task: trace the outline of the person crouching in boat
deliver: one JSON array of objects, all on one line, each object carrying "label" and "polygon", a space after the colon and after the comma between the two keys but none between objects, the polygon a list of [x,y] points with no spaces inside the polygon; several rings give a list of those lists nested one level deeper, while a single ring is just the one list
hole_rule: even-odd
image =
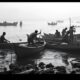
[{"label": "person crouching in boat", "polygon": [[0,38],[0,43],[9,43],[10,41],[9,42],[6,38],[5,40],[6,31],[5,33],[4,31]]},{"label": "person crouching in boat", "polygon": [[40,34],[42,34],[40,33],[42,32],[38,33],[38,30],[34,30],[36,31],[34,32],[29,35],[28,36],[28,43],[30,44],[34,44],[34,40],[38,40],[37,35]]},{"label": "person crouching in boat", "polygon": [[67,32],[63,38],[62,40],[63,42],[67,42],[69,44],[73,44],[74,34],[73,36],[74,31],[75,33],[74,26],[71,26],[69,30],[68,32],[67,30]]}]

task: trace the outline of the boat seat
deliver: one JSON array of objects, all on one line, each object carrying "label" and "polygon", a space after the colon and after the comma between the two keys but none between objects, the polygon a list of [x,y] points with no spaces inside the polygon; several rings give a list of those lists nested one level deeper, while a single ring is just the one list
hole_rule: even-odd
[{"label": "boat seat", "polygon": [[69,44],[64,42],[62,43],[60,44],[62,45],[67,45]]},{"label": "boat seat", "polygon": [[19,46],[26,47],[27,47],[28,44],[19,44]]}]

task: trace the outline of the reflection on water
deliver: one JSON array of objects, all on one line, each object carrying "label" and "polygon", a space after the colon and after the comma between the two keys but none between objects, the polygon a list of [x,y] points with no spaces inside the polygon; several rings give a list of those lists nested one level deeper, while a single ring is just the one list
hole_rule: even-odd
[{"label": "reflection on water", "polygon": [[4,70],[3,69],[3,68],[7,68],[7,70],[9,70],[9,66],[11,63],[15,63],[16,61],[16,56],[14,52],[15,51],[7,50],[0,50],[0,71]]},{"label": "reflection on water", "polygon": [[63,60],[62,55],[66,55],[66,53],[58,52],[57,52],[53,50],[54,51],[49,50],[45,50],[43,56],[42,54],[41,58],[36,60],[37,62],[37,64],[41,62],[45,62],[43,63],[47,64],[51,63],[55,66],[65,66],[65,65],[62,60],[62,58]]},{"label": "reflection on water", "polygon": [[[35,54],[32,56],[21,59],[21,62],[20,60],[19,64],[24,66],[28,64],[35,64],[33,63],[39,64],[40,62],[44,62],[45,64],[49,64],[50,63],[54,65],[55,67],[60,66],[65,66],[66,68],[67,73],[70,73],[72,70],[72,66],[70,62],[71,61],[77,59],[75,58],[79,58],[79,55],[75,54],[71,54],[63,52],[56,51],[51,49],[45,49],[45,50],[37,54]],[[5,68],[6,66],[7,70],[9,70],[9,66],[11,63],[15,63],[14,64],[19,62],[16,62],[17,57],[15,53],[13,52],[15,51],[7,50],[0,50],[0,71],[4,70],[1,68]],[[75,56],[76,55],[78,56]]]}]

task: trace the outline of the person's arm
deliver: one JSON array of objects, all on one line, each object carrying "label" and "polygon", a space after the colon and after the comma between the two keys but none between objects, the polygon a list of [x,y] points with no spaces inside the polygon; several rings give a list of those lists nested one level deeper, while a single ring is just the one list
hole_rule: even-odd
[{"label": "person's arm", "polygon": [[5,41],[9,43],[10,43],[10,41],[4,38]]},{"label": "person's arm", "polygon": [[37,34],[41,34],[41,30],[40,33]]}]

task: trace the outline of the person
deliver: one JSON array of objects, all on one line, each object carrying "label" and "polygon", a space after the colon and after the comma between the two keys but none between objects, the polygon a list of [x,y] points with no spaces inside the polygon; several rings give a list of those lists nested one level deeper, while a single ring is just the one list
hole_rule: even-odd
[{"label": "person", "polygon": [[34,30],[36,31],[34,32],[29,35],[28,36],[28,43],[31,44],[29,43],[33,44],[35,42],[32,40],[38,40],[37,35],[42,33],[41,32],[41,30],[39,34],[38,31],[39,30]]},{"label": "person", "polygon": [[60,36],[60,32],[57,30],[56,29],[55,36],[57,38],[61,37]]},{"label": "person", "polygon": [[74,28],[75,30],[74,26],[71,26],[69,30],[68,30],[66,34],[63,38],[63,41],[68,42],[70,44],[74,43],[73,42],[74,37],[73,34],[75,32]]},{"label": "person", "polygon": [[5,40],[6,31],[5,33],[4,31],[0,38],[0,43],[6,43],[11,42],[9,41],[6,39]]},{"label": "person", "polygon": [[67,28],[66,28],[62,30],[62,37],[64,37],[65,36],[67,31],[66,32]]},{"label": "person", "polygon": [[68,30],[64,36],[63,35],[62,42],[64,42],[69,43],[69,32]]},{"label": "person", "polygon": [[73,43],[73,38],[74,40],[73,32],[74,34],[75,30],[74,26],[71,26],[69,30],[70,38],[70,43]]}]

